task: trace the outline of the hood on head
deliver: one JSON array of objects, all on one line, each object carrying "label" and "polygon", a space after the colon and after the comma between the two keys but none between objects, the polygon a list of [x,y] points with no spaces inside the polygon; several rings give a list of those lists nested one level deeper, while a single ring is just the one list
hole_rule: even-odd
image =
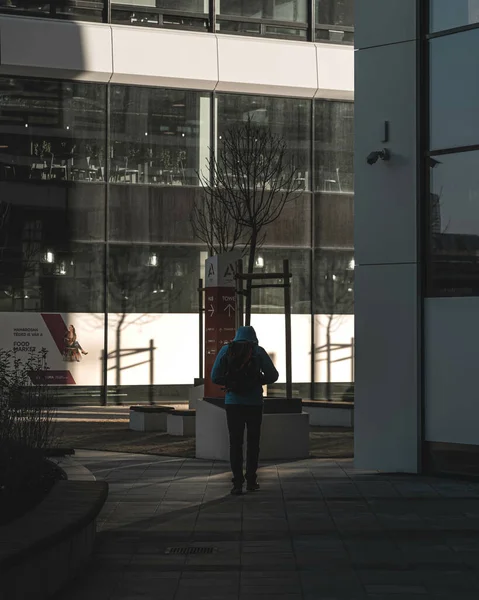
[{"label": "hood on head", "polygon": [[242,326],[238,328],[234,341],[247,341],[251,342],[258,343],[258,341],[255,330],[252,326]]}]

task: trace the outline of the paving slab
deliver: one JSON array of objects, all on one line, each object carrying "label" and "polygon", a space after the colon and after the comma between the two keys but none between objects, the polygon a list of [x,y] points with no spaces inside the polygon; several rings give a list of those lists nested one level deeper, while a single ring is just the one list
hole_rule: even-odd
[{"label": "paving slab", "polygon": [[97,478],[109,480],[110,496],[98,519],[98,536],[93,558],[83,574],[57,596],[56,600],[133,600],[139,598],[157,600],[264,600],[269,597],[278,600],[435,600],[479,598],[479,486],[470,482],[403,475],[391,475],[355,470],[351,460],[314,459],[263,465],[259,474],[262,488],[258,493],[230,497],[231,475],[226,463],[148,455],[79,451],[75,459],[89,468]]}]

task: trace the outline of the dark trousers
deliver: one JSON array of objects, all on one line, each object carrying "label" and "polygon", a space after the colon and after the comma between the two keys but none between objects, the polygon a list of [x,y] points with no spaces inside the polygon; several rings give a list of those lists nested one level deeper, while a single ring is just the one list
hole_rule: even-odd
[{"label": "dark trousers", "polygon": [[233,475],[233,483],[236,485],[243,485],[245,478],[243,472],[243,445],[245,426],[247,431],[246,481],[251,482],[256,482],[256,476],[258,467],[259,453],[263,406],[238,405],[226,405],[227,420],[230,440],[230,456],[231,468]]}]

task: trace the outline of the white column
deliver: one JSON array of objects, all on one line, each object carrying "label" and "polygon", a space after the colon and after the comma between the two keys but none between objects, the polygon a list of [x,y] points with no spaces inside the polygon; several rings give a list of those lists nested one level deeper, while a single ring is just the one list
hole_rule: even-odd
[{"label": "white column", "polygon": [[[417,17],[416,0],[358,0],[356,4],[355,117],[355,228],[356,374],[355,397],[355,463],[357,467],[394,472],[417,472],[419,468],[420,444],[420,399],[419,394],[418,317],[417,190],[417,91],[416,87],[417,55]],[[391,150],[391,161],[369,165],[365,159],[370,153],[384,148]],[[383,142],[385,120],[390,123],[390,141]]]}]

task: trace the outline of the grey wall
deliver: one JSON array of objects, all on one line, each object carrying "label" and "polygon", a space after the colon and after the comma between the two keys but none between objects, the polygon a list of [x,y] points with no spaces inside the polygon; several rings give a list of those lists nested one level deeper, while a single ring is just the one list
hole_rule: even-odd
[{"label": "grey wall", "polygon": [[[355,227],[356,273],[355,286],[356,322],[355,456],[355,464],[361,468],[395,471],[418,472],[419,463],[418,331],[417,248],[416,237],[417,175],[416,141],[417,137],[416,96],[417,41],[416,36],[416,0],[356,0],[355,104]],[[379,150],[386,145],[392,153],[391,161],[367,165],[366,158],[371,151]],[[390,142],[382,143],[385,119],[390,122]]]}]

